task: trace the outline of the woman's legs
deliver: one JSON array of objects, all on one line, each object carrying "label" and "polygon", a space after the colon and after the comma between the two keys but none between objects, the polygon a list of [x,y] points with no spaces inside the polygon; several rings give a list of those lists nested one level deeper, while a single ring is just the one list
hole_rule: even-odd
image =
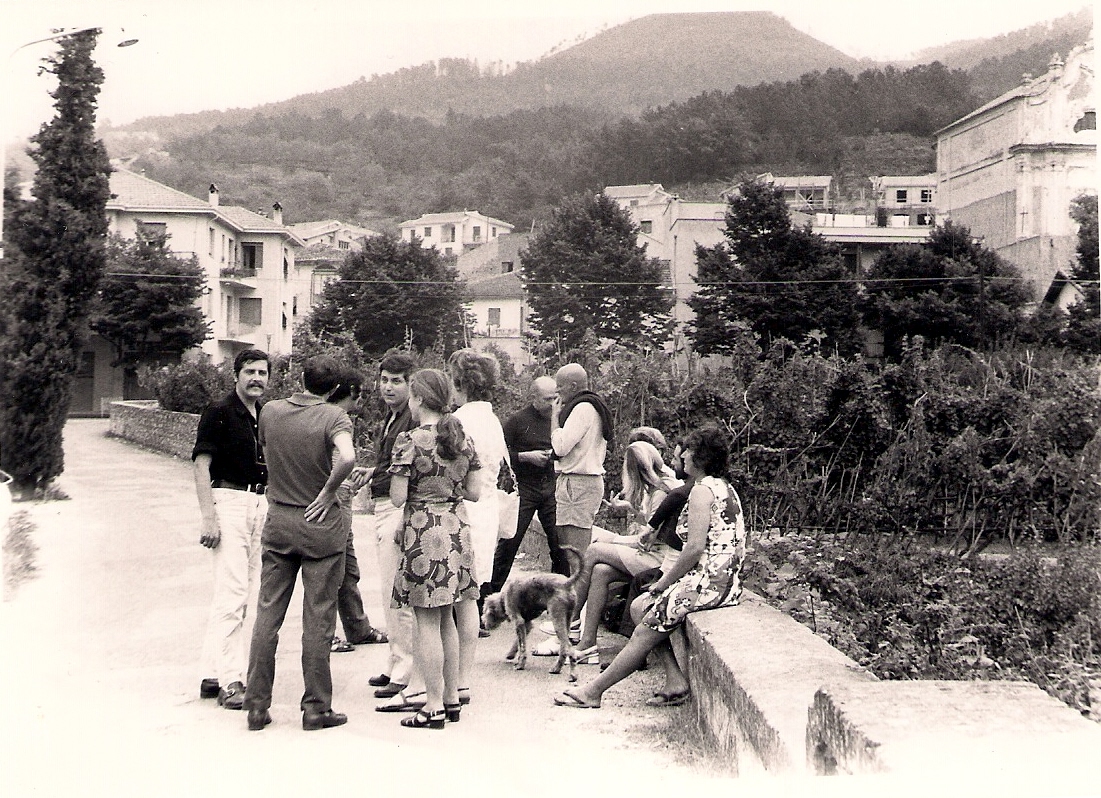
[{"label": "woman's legs", "polygon": [[579,649],[585,649],[596,645],[599,623],[607,600],[610,584],[616,581],[623,581],[625,573],[605,563],[597,563],[593,567],[587,595],[584,602],[584,610],[582,627],[582,635],[577,647]]},{"label": "woman's legs", "polygon": [[442,631],[442,615],[446,612],[450,612],[450,607],[438,608],[428,608],[414,607],[416,622],[416,641],[418,658],[417,666],[425,682],[426,700],[423,711],[429,713],[443,710],[444,670],[444,649]]},{"label": "woman's legs", "polygon": [[[582,573],[577,584],[577,596],[587,597],[584,606],[589,606],[592,602],[590,591],[597,567],[601,565],[608,566],[616,572],[622,580],[628,580],[638,573],[656,566],[661,561],[657,556],[639,551],[635,546],[609,542],[593,542],[586,551],[582,565]],[[597,623],[589,623],[589,610],[585,610],[586,623],[582,624],[583,634],[582,647],[592,646],[596,643]],[[595,618],[598,623],[607,597],[607,586],[617,580],[610,578],[604,583],[604,596],[596,595],[600,599],[595,610]],[[582,605],[575,607],[573,620],[582,616]]]},{"label": "woman's legs", "polygon": [[457,681],[455,685],[456,689],[469,687],[468,676],[473,665],[478,641],[479,619],[477,604],[474,600],[463,599],[453,605],[454,613],[454,621],[457,632],[458,656],[458,671],[456,677]]},{"label": "woman's legs", "polygon": [[607,689],[625,678],[636,670],[644,663],[649,652],[667,641],[669,633],[657,631],[644,624],[639,623],[627,644],[612,661],[608,668],[585,686],[566,690],[566,695],[572,695],[589,703],[598,704],[603,694]]}]

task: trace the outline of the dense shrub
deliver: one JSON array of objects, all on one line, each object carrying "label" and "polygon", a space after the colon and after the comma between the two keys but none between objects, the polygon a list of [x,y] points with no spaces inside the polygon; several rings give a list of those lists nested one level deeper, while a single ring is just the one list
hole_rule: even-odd
[{"label": "dense shrub", "polygon": [[233,385],[232,363],[215,365],[205,357],[173,366],[167,366],[156,369],[143,368],[139,370],[139,383],[149,390],[165,410],[198,414],[212,401],[223,396],[231,390]]}]

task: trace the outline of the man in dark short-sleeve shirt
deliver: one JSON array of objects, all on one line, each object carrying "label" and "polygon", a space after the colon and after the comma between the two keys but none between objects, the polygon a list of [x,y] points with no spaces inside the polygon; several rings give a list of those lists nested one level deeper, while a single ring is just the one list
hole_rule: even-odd
[{"label": "man in dark short-sleeve shirt", "polygon": [[351,421],[343,409],[326,401],[338,388],[344,371],[334,358],[320,355],[305,361],[302,379],[304,390],[286,399],[269,402],[258,429],[269,467],[269,508],[262,535],[261,578],[256,620],[249,657],[246,703],[249,730],[262,730],[271,720],[270,712],[278,637],[300,572],[303,587],[301,656],[304,690],[301,702],[303,729],[318,730],[344,724],[348,716],[333,711],[330,648],[336,625],[338,591],[343,579],[347,536],[336,491],[355,465]]},{"label": "man in dark short-sleeve shirt", "polygon": [[214,576],[214,589],[203,649],[200,694],[202,698],[218,698],[219,705],[236,710],[242,709],[251,626],[255,610],[260,568],[260,536],[267,510],[264,494],[268,473],[258,438],[259,400],[267,387],[269,362],[267,353],[254,349],[241,352],[234,360],[235,387],[231,393],[208,406],[201,415],[192,456],[198,498],[202,519],[200,543],[211,550]]}]

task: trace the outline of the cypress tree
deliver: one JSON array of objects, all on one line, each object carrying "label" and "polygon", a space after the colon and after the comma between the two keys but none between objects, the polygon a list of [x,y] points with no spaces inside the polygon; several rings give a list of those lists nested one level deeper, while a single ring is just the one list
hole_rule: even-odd
[{"label": "cypress tree", "polygon": [[57,76],[58,84],[53,92],[55,115],[31,140],[30,155],[37,165],[32,201],[15,204],[7,221],[9,255],[4,262],[2,289],[8,298],[0,363],[3,383],[0,395],[0,466],[14,477],[17,491],[43,488],[63,470],[62,432],[71,401],[73,380],[86,334],[89,311],[105,267],[106,213],[110,167],[105,147],[95,136],[96,101],[104,75],[91,57],[99,30],[80,32],[61,39],[57,53],[45,59],[42,69]]}]

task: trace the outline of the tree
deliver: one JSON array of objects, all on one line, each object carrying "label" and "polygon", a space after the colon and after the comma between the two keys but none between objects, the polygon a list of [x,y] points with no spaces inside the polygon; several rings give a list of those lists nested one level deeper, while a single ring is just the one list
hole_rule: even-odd
[{"label": "tree", "polygon": [[1016,267],[972,239],[968,228],[948,222],[932,230],[927,244],[903,246],[887,250],[876,259],[868,273],[862,312],[866,325],[882,331],[887,356],[898,356],[903,337],[920,335],[930,344],[957,343],[965,346],[982,348],[1013,337],[1021,326],[1023,310],[1031,296]]},{"label": "tree", "polygon": [[1085,195],[1073,200],[1071,208],[1071,216],[1078,224],[1077,262],[1072,271],[1072,278],[1083,292],[1083,298],[1067,308],[1067,322],[1063,337],[1065,344],[1076,351],[1091,354],[1101,354],[1101,288],[1099,278],[1098,202],[1097,195]]},{"label": "tree", "polygon": [[201,295],[205,277],[196,257],[177,257],[167,248],[168,235],[164,233],[148,233],[139,228],[137,240],[129,240],[116,235],[109,239],[107,249],[108,272],[101,284],[90,328],[109,342],[115,353],[114,365],[131,367],[158,355],[179,355],[188,349],[199,345],[210,336],[210,324],[195,303]]},{"label": "tree", "polygon": [[522,267],[521,277],[531,309],[530,323],[541,339],[556,341],[562,351],[577,347],[589,329],[599,338],[613,340],[625,346],[649,345],[661,347],[671,334],[672,295],[662,285],[666,278],[661,262],[646,255],[645,247],[637,244],[639,228],[615,201],[603,194],[580,194],[567,197],[553,210],[551,221],[532,237],[520,255]]},{"label": "tree", "polygon": [[463,285],[454,269],[445,264],[435,249],[422,247],[419,241],[402,241],[390,234],[368,238],[362,250],[350,253],[339,269],[339,278],[328,285],[307,321],[311,331],[322,338],[350,333],[370,357],[378,357],[391,347],[407,343],[422,349],[440,346],[450,350],[464,344],[467,318],[462,302]]},{"label": "tree", "polygon": [[699,354],[729,354],[735,346],[732,336],[747,325],[761,337],[763,347],[768,347],[773,339],[782,337],[797,341],[813,336],[846,355],[859,351],[857,296],[853,275],[844,268],[839,249],[808,229],[794,228],[781,191],[757,180],[742,182],[727,206],[725,241],[711,248],[697,246],[697,292],[687,301],[697,316],[692,325],[693,344]]},{"label": "tree", "polygon": [[104,75],[91,57],[99,31],[86,31],[61,38],[58,53],[44,60],[44,70],[56,75],[59,83],[52,93],[56,115],[33,137],[29,154],[38,166],[33,185],[34,201],[16,205],[5,225],[8,236],[3,289],[7,313],[0,359],[0,465],[15,478],[17,490],[42,488],[63,471],[62,432],[71,400],[73,378],[87,327],[88,314],[105,266],[106,212],[110,167],[106,152],[94,131],[96,100]]}]

